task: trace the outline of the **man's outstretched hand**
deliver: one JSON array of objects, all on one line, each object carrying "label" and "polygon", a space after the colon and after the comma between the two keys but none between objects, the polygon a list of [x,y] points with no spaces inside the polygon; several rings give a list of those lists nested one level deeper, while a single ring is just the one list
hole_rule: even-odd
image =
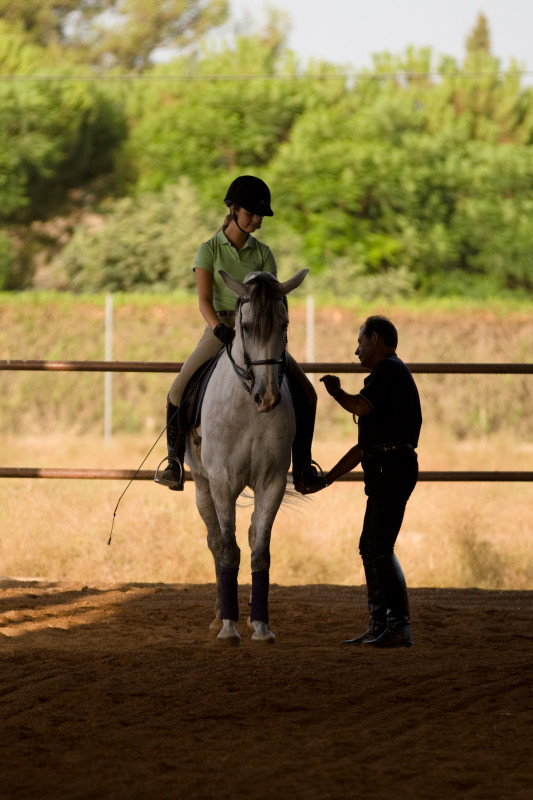
[{"label": "man's outstretched hand", "polygon": [[325,375],[319,380],[324,383],[325,387],[329,394],[333,396],[336,392],[340,390],[341,386],[340,380],[337,376],[331,375]]},{"label": "man's outstretched hand", "polygon": [[312,488],[306,489],[299,493],[306,495],[310,494],[315,493],[322,490],[328,486],[327,479],[325,476],[321,476],[316,478]]}]

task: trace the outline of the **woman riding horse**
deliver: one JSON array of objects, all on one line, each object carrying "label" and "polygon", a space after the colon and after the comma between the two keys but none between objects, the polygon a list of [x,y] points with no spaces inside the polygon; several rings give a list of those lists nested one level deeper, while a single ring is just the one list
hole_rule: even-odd
[{"label": "woman riding horse", "polygon": [[276,515],[285,495],[293,441],[296,429],[294,408],[285,374],[288,319],[286,295],[302,284],[308,270],[302,270],[283,283],[266,271],[251,272],[242,283],[221,270],[220,277],[237,298],[234,338],[217,359],[204,394],[201,414],[187,438],[186,457],[195,484],[197,508],[206,526],[208,546],[214,559],[217,589],[214,620],[209,629],[217,634],[217,644],[233,646],[240,644],[240,635],[236,627],[239,615],[238,576],[241,558],[236,529],[236,505],[241,494],[248,488],[253,491],[253,510],[248,531],[248,538],[251,554],[251,594],[249,608],[249,627],[253,630],[252,641],[272,644],[276,637],[269,627],[269,580],[271,535]]},{"label": "woman riding horse", "polygon": [[[194,351],[187,360],[170,388],[167,400],[167,431],[168,465],[161,475],[156,475],[156,482],[175,490],[183,490],[184,471],[183,467],[186,431],[180,430],[178,410],[188,382],[200,367],[216,355],[223,346],[231,343],[234,336],[235,318],[235,296],[225,285],[219,275],[219,270],[223,270],[236,280],[243,281],[248,273],[265,271],[277,275],[277,266],[270,248],[255,238],[252,234],[261,227],[264,216],[273,216],[270,191],[266,183],[257,177],[246,175],[236,178],[230,185],[224,201],[229,210],[222,226],[214,236],[200,246],[194,264],[200,310],[207,324],[203,335]],[[313,491],[319,484],[319,475],[312,464],[311,449],[315,421],[317,397],[314,388],[297,362],[286,352],[286,373],[295,410],[296,432],[292,449],[294,489],[302,493]]]}]

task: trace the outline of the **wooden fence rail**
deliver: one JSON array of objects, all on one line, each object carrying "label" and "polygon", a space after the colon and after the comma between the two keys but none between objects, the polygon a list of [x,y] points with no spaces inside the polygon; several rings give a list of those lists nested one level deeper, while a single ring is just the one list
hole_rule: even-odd
[{"label": "wooden fence rail", "polygon": [[[0,360],[0,370],[27,371],[119,372],[176,373],[180,371],[183,362],[131,362],[109,361],[51,361],[29,360]],[[125,480],[153,480],[154,472],[150,470],[109,469],[17,468],[0,467],[0,478],[88,479]],[[408,363],[411,372],[433,374],[533,374],[533,364],[517,363]],[[533,482],[533,471],[422,471],[419,475],[419,481],[444,482]],[[361,373],[369,371],[358,364],[319,362],[299,362],[306,373]],[[346,482],[363,481],[362,472],[351,472],[339,479]],[[185,480],[191,480],[190,473],[185,473]]]},{"label": "wooden fence rail", "polygon": [[[111,480],[154,480],[154,470],[112,469],[49,468],[22,468],[0,467],[0,478],[84,479]],[[434,482],[440,481],[449,482],[502,482],[533,481],[533,471],[420,471],[419,476],[419,481]],[[362,472],[352,472],[338,479],[342,481],[355,482],[364,480]],[[192,480],[190,473],[185,472],[185,481]]]},{"label": "wooden fence rail", "polygon": [[[11,360],[0,360],[0,371],[69,371],[92,372],[127,372],[178,373],[183,365],[183,362],[69,361]],[[484,374],[533,374],[533,364],[521,363],[407,363],[412,373]],[[369,371],[359,364],[347,363],[315,362],[311,363],[299,362],[305,373],[363,373]]]}]

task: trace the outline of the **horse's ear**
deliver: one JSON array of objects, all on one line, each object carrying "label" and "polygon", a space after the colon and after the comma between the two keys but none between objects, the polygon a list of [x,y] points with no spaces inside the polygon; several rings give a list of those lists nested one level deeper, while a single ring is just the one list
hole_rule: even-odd
[{"label": "horse's ear", "polygon": [[231,276],[224,270],[219,270],[218,272],[226,286],[239,297],[244,297],[248,295],[250,291],[250,287],[248,287],[244,284],[238,281]]},{"label": "horse's ear", "polygon": [[302,269],[291,278],[284,282],[280,284],[281,291],[284,296],[289,293],[296,288],[300,286],[310,269]]}]

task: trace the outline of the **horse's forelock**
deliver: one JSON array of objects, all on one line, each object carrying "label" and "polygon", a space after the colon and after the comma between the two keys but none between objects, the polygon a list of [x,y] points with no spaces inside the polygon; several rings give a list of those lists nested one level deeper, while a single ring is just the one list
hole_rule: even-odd
[{"label": "horse's forelock", "polygon": [[248,283],[251,287],[251,292],[249,296],[250,308],[250,319],[249,323],[251,335],[261,341],[265,341],[269,339],[272,333],[273,327],[273,311],[279,312],[278,300],[280,299],[280,294],[278,284],[269,276],[264,276],[260,275]]}]

